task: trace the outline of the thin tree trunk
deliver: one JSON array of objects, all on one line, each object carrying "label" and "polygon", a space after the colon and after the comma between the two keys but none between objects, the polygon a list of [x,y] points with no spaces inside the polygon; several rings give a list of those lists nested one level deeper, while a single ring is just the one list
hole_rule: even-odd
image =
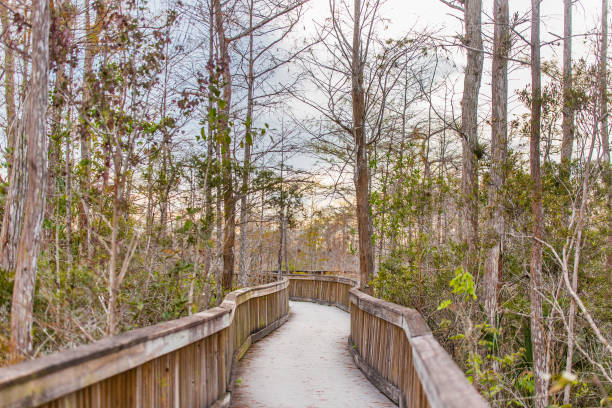
[{"label": "thin tree trunk", "polygon": [[564,0],[564,29],[563,52],[563,107],[562,134],[561,157],[561,163],[565,172],[569,171],[569,165],[571,161],[574,135],[574,112],[571,94],[572,86],[572,62],[571,58],[572,48],[572,0]]},{"label": "thin tree trunk", "polygon": [[253,0],[251,0],[249,11],[249,50],[248,73],[247,84],[248,88],[247,95],[247,111],[245,133],[244,154],[241,193],[240,234],[239,275],[239,284],[244,287],[247,282],[247,272],[248,267],[247,263],[248,237],[248,189],[251,161],[251,150],[252,138],[251,131],[252,127],[254,80],[253,72],[254,68],[253,41],[253,19],[254,7]]},{"label": "thin tree trunk", "polygon": [[[7,160],[9,167],[12,162],[11,158],[14,147],[15,140],[14,136],[15,132],[14,130],[16,125],[15,118],[16,107],[15,102],[15,84],[14,75],[15,71],[14,54],[11,46],[4,45],[4,70],[5,102],[7,121],[6,133],[7,137]],[[10,29],[11,25],[6,7],[0,7],[0,20],[2,24],[2,30],[10,35]],[[8,7],[11,7],[11,0],[6,1]]]},{"label": "thin tree trunk", "polygon": [[532,90],[531,113],[530,146],[530,167],[533,225],[533,235],[530,268],[530,293],[531,311],[530,315],[532,348],[533,352],[533,370],[535,386],[535,408],[546,408],[548,399],[548,365],[543,321],[542,298],[542,248],[543,224],[542,185],[540,163],[541,92],[540,43],[540,0],[532,0],[531,35],[531,70]]},{"label": "thin tree trunk", "polygon": [[279,243],[278,256],[277,258],[278,262],[278,266],[277,273],[280,280],[282,274],[283,252],[283,247],[285,242],[284,237],[284,229],[283,225],[284,221],[283,210],[282,203],[281,208],[279,212]]},{"label": "thin tree trunk", "polygon": [[600,48],[600,69],[599,90],[601,102],[600,103],[601,139],[603,147],[604,165],[607,169],[604,173],[606,180],[607,189],[608,219],[608,227],[606,264],[605,271],[607,276],[612,277],[612,172],[610,168],[610,147],[608,127],[608,107],[607,76],[608,34],[608,0],[602,0],[602,15],[601,19],[602,29]]},{"label": "thin tree trunk", "polygon": [[[56,201],[56,181],[59,173],[60,173],[58,164],[61,151],[61,135],[60,137],[62,122],[62,85],[64,81],[64,64],[58,63],[55,74],[55,82],[53,92],[53,102],[50,114],[51,120],[51,132],[49,136],[48,169],[47,191],[46,218],[52,219],[55,211]],[[52,231],[48,230],[46,240],[50,240]]]},{"label": "thin tree trunk", "polygon": [[112,229],[111,234],[110,251],[109,264],[108,266],[109,286],[108,317],[107,324],[107,334],[112,335],[116,334],[118,325],[117,306],[117,297],[118,293],[117,274],[118,240],[119,205],[118,194],[118,185],[116,182],[114,188],[113,210],[111,224]]},{"label": "thin tree trunk", "polygon": [[222,252],[223,264],[222,285],[224,290],[231,290],[233,285],[234,263],[235,219],[235,203],[233,187],[233,182],[231,158],[231,151],[229,119],[232,91],[232,84],[228,38],[225,37],[224,24],[224,18],[222,13],[220,0],[214,0],[215,10],[215,22],[221,59],[223,84],[223,103],[220,110],[220,116],[218,124],[218,131],[221,135],[222,143],[222,168],[224,215],[223,254]]},{"label": "thin tree trunk", "polygon": [[99,24],[91,25],[91,7],[90,2],[85,0],[85,27],[86,39],[84,53],[82,100],[79,114],[81,118],[79,129],[81,162],[83,163],[82,170],[79,180],[79,187],[82,198],[79,202],[79,228],[85,236],[81,241],[81,250],[88,254],[89,259],[92,254],[91,235],[89,221],[87,214],[89,202],[91,149],[90,144],[90,134],[88,126],[85,120],[88,116],[91,94],[89,81],[93,73],[93,62],[96,52],[94,42],[98,35],[98,31]]},{"label": "thin tree trunk", "polygon": [[[505,171],[507,155],[507,128],[508,54],[511,47],[509,25],[509,13],[508,0],[494,0],[494,45],[492,67],[492,93],[491,166],[491,183],[489,187],[488,204],[491,217],[488,234],[489,239],[484,271],[484,297],[485,309],[489,323],[493,327],[497,327],[498,299],[498,290],[501,274],[501,264],[503,249],[503,238],[505,222],[503,200],[503,189],[505,181]],[[494,363],[493,367],[497,372],[500,365]]]},{"label": "thin tree trunk", "polygon": [[356,154],[354,180],[356,191],[356,212],[358,227],[359,253],[360,283],[361,288],[367,290],[369,286],[369,281],[373,278],[374,262],[372,235],[373,230],[369,204],[369,188],[370,178],[365,127],[365,93],[363,85],[364,77],[364,61],[362,61],[361,30],[361,0],[354,0],[354,18],[352,50],[352,68],[351,76],[352,92],[353,135],[357,149]]},{"label": "thin tree trunk", "polygon": [[[19,242],[24,214],[27,180],[28,175],[27,170],[26,153],[27,149],[27,134],[20,128],[24,125],[21,123],[15,133],[14,144],[14,148],[12,152],[11,162],[12,162],[9,173],[9,185],[0,235],[0,266],[5,270],[9,271],[15,270],[17,255],[17,247]],[[22,118],[22,122],[27,118]]]},{"label": "thin tree trunk", "polygon": [[[166,128],[163,131],[163,135],[161,147],[161,157],[162,159],[160,176],[162,185],[160,191],[160,226],[161,230],[160,236],[163,240],[167,234],[167,226],[169,214],[169,196],[172,185],[173,176],[172,163],[172,155],[170,149],[171,139],[171,135]],[[167,94],[169,75],[169,58],[168,54],[170,45],[169,28],[166,28],[166,37],[164,51],[165,56],[164,60],[163,89],[161,105],[161,117],[165,119],[167,112]]]},{"label": "thin tree trunk", "polygon": [[[107,335],[113,335],[117,333],[119,324],[120,317],[118,313],[118,298],[121,280],[118,270],[120,252],[119,229],[119,224],[122,214],[122,210],[121,206],[124,199],[125,176],[123,173],[123,162],[122,143],[119,137],[112,138],[114,145],[115,151],[113,155],[113,165],[114,169],[113,186],[113,206],[111,224],[111,232],[110,249],[108,269],[109,283],[108,319],[107,330]],[[126,252],[126,257],[130,256]]]},{"label": "thin tree trunk", "polygon": [[72,253],[72,149],[70,136],[66,135],[65,160],[65,210],[66,214],[65,237],[65,244],[66,258],[68,274],[70,275],[70,271],[72,267],[73,260]]},{"label": "thin tree trunk", "polygon": [[481,26],[481,18],[482,4],[481,0],[466,0],[464,5],[465,35],[465,44],[467,48],[467,63],[465,71],[463,97],[461,102],[462,116],[462,159],[463,163],[462,180],[463,210],[463,240],[467,248],[467,253],[464,264],[466,270],[475,275],[477,271],[478,221],[478,176],[477,172],[478,160],[476,153],[478,145],[477,127],[478,115],[478,98],[482,75],[483,61]]},{"label": "thin tree trunk", "polygon": [[31,18],[32,34],[31,59],[32,71],[29,83],[30,87],[25,103],[20,131],[27,140],[27,166],[28,182],[25,203],[23,225],[17,252],[15,275],[11,312],[11,354],[14,361],[31,354],[31,331],[33,320],[33,304],[37,267],[37,263],[42,235],[42,228],[45,206],[47,159],[46,117],[48,92],[49,38],[50,16],[49,3],[45,0],[33,0]]},{"label": "thin tree trunk", "polygon": [[288,208],[285,208],[285,210],[283,213],[283,219],[284,217],[283,226],[283,238],[284,242],[283,249],[283,256],[285,264],[285,272],[288,273],[290,272],[289,268],[289,264],[288,251],[289,245],[288,232],[289,234],[288,227]]}]

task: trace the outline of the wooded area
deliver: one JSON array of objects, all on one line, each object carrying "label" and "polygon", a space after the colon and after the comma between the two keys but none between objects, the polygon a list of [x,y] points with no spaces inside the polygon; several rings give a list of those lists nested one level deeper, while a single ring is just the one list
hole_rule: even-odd
[{"label": "wooded area", "polygon": [[[420,311],[435,336],[492,406],[612,406],[612,174],[609,137],[608,0],[562,1],[554,12],[562,17],[561,32],[550,32],[544,1],[472,0],[435,0],[463,29],[453,34],[442,28],[421,28],[408,16],[392,15],[388,6],[395,0],[163,0],[0,0],[2,33],[0,139],[2,158],[0,172],[0,365],[8,365],[126,331],[189,315],[219,304],[230,290],[269,281],[271,272],[317,270],[358,278],[363,292]],[[575,20],[585,9],[596,10],[597,22]],[[390,21],[402,24],[402,36],[387,32]],[[310,16],[323,3],[324,15]]]}]

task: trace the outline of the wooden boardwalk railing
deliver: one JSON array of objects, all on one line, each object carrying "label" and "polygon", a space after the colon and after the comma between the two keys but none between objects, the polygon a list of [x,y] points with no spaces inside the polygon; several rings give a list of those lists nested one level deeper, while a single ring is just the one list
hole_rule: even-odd
[{"label": "wooden boardwalk railing", "polygon": [[287,275],[289,278],[289,296],[291,300],[313,302],[335,306],[347,312],[349,311],[349,290],[359,284],[355,281],[347,278],[334,276],[314,275]]},{"label": "wooden boardwalk railing", "polygon": [[245,353],[249,345],[284,323],[288,317],[288,280],[285,278],[278,282],[235,291],[227,295],[221,306],[187,317],[103,339],[94,343],[9,367],[0,369],[0,407],[28,407],[41,405],[48,408],[73,407],[95,408],[188,407],[227,406],[230,398],[231,372],[234,362]]},{"label": "wooden boardwalk railing", "polygon": [[378,299],[363,293],[356,287],[358,283],[350,279],[313,275],[289,276],[289,295],[291,300],[302,300],[334,305],[346,311],[350,309],[351,318],[350,349],[356,364],[376,387],[401,407],[428,408],[446,408],[489,407],[487,403],[473,387],[460,369],[432,335],[423,318],[418,311]]}]

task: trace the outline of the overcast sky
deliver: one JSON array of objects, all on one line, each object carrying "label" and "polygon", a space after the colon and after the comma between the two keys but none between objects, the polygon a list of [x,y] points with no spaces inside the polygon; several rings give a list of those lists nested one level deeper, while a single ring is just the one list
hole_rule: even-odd
[{"label": "overcast sky", "polygon": [[[389,22],[383,36],[396,39],[406,34],[410,29],[436,31],[442,36],[450,39],[463,31],[460,12],[452,9],[438,0],[387,0],[379,14]],[[594,32],[599,26],[601,11],[601,0],[583,0],[574,2],[573,13],[573,58],[579,58],[587,54],[583,35]],[[541,39],[543,43],[549,43],[563,35],[563,0],[543,0],[541,4]],[[516,100],[516,91],[524,89],[530,82],[530,75],[528,67],[515,64],[511,68],[509,83],[510,115],[522,113],[526,108]],[[302,35],[307,36],[312,33],[313,22],[320,24],[330,15],[329,0],[310,0],[304,20],[305,30]],[[481,88],[480,103],[480,114],[483,120],[488,115],[490,96],[490,70],[491,60],[486,58],[484,64],[484,73]],[[454,103],[458,107],[461,96],[465,55],[461,49],[457,48],[452,58],[457,65]],[[530,20],[531,0],[510,0],[510,18],[515,14]],[[492,14],[493,0],[483,0],[483,31],[492,33]],[[555,59],[559,61],[562,50],[560,41],[559,44],[547,45],[542,48],[542,56],[544,60]],[[310,159],[297,157],[293,164],[298,166],[302,161],[306,168],[313,165]],[[530,26],[528,22],[519,27],[525,38],[529,38]],[[488,139],[487,128],[483,126],[481,138]],[[514,45],[518,47],[523,46],[519,41]]]}]

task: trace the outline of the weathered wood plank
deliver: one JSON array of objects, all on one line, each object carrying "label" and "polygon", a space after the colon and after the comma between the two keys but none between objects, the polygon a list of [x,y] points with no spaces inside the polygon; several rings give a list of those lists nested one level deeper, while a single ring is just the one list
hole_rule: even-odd
[{"label": "weathered wood plank", "polygon": [[392,401],[399,405],[401,394],[400,389],[382,376],[375,370],[363,359],[358,350],[351,337],[349,337],[348,343],[350,352],[356,365],[364,374],[369,381]]},{"label": "weathered wood plank", "polygon": [[[221,306],[187,317],[103,339],[94,343],[13,366],[0,369],[0,407],[28,407],[44,404],[48,407],[76,406],[97,407],[209,406],[225,395],[229,385],[231,367],[235,352],[248,348],[255,331],[258,339],[284,322],[288,313],[288,279],[229,293]],[[252,308],[264,309],[261,320],[253,319]]]},{"label": "weathered wood plank", "polygon": [[354,288],[349,291],[350,301],[362,310],[368,313],[404,329],[408,337],[412,337],[430,334],[431,332],[422,316],[418,311],[373,297],[358,290],[358,288]]},{"label": "weathered wood plank", "polygon": [[410,339],[414,358],[414,367],[418,374],[421,383],[427,395],[431,408],[463,408],[467,406],[472,407],[489,407],[488,403],[482,398],[448,354],[431,334]]}]

